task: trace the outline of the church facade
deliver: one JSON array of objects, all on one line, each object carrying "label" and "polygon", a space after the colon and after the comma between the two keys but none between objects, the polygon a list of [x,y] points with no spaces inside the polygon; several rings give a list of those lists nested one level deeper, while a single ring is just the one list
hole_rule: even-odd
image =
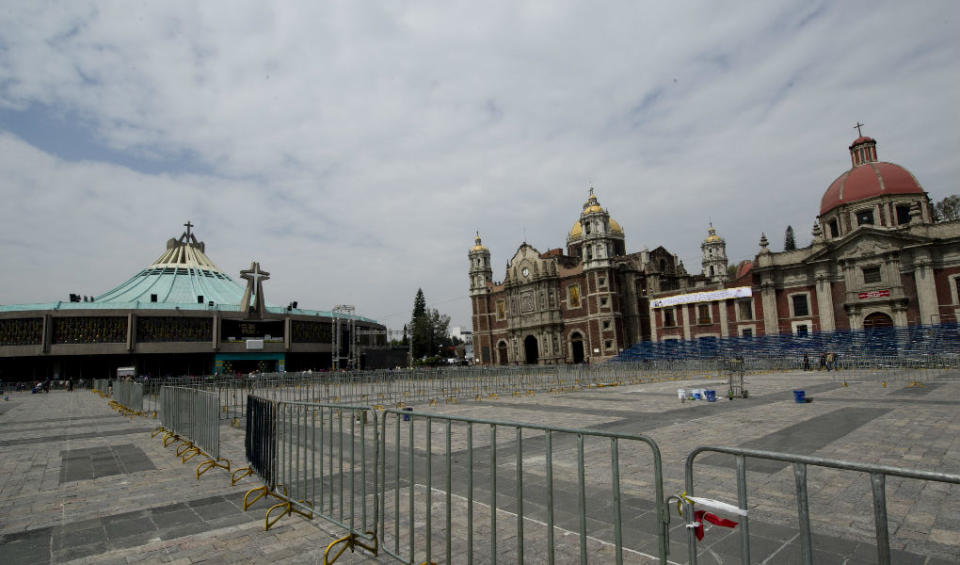
[{"label": "church facade", "polygon": [[692,280],[677,257],[662,247],[627,254],[623,229],[600,204],[592,189],[580,215],[567,235],[566,250],[556,248],[541,252],[524,241],[507,263],[503,281],[494,282],[490,251],[483,246],[479,234],[468,254],[475,363],[485,365],[549,364],[596,362],[611,358],[634,343],[650,339],[652,329],[648,297],[655,293],[688,287]]},{"label": "church facade", "polygon": [[809,247],[781,252],[771,252],[766,236],[761,237],[759,252],[752,261],[744,261],[730,278],[711,276],[723,262],[714,259],[722,241],[713,231],[703,245],[703,284],[696,292],[672,291],[655,293],[649,302],[652,341],[783,334],[803,336],[818,332],[957,323],[960,317],[960,222],[936,222],[930,199],[914,176],[906,169],[893,163],[878,161],[875,139],[860,135],[849,147],[852,167],[834,180],[824,192]]}]

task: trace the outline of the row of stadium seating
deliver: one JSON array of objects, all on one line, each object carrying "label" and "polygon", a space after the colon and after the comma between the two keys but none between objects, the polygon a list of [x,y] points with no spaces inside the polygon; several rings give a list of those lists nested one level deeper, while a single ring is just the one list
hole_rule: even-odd
[{"label": "row of stadium seating", "polygon": [[811,360],[816,360],[820,354],[831,352],[839,356],[865,357],[892,357],[921,360],[927,356],[960,355],[960,327],[955,323],[901,328],[876,328],[871,330],[824,332],[811,334],[807,336],[778,335],[751,337],[707,337],[689,340],[675,340],[659,342],[641,342],[622,352],[614,361],[627,362],[688,359],[733,358],[759,358],[780,357],[800,361],[805,353]]}]

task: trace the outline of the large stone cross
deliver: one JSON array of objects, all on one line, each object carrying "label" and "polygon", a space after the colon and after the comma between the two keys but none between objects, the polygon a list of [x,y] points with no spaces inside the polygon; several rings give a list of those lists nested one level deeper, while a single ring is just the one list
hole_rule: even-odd
[{"label": "large stone cross", "polygon": [[[270,274],[260,269],[259,262],[251,262],[250,268],[245,270],[241,270],[241,278],[247,281],[247,285],[241,300],[242,311],[246,313],[249,317],[262,318],[265,313],[265,301],[263,297],[263,281],[270,279]],[[251,307],[250,303],[251,295],[254,295],[254,305]]]}]

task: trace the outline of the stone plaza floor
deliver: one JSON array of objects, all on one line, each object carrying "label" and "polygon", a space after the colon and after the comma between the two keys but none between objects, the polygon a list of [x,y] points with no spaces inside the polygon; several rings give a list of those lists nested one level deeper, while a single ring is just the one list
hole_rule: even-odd
[{"label": "stone plaza floor", "polygon": [[[285,517],[268,531],[262,528],[266,501],[242,512],[242,494],[259,483],[251,476],[231,487],[228,472],[215,468],[198,479],[194,476],[197,460],[184,464],[150,432],[159,424],[152,418],[122,416],[108,406],[108,401],[87,390],[44,394],[12,393],[0,405],[0,563],[320,563],[325,546],[345,532],[321,518]],[[414,407],[414,411],[646,435],[658,442],[662,455],[666,494],[682,492],[685,455],[699,446],[734,446],[938,472],[960,474],[960,373],[942,373],[918,386],[823,371],[747,375],[748,399],[679,402],[677,388],[727,388],[715,379],[667,381]],[[960,485],[889,478],[886,487],[892,562],[936,565],[960,562]],[[870,478],[859,473],[811,469],[808,477],[815,563],[875,564]],[[800,563],[793,468],[787,463],[750,461],[748,467],[750,530],[755,563]],[[697,459],[697,495],[736,502],[736,483],[732,457],[707,454]],[[739,533],[717,527],[708,530],[701,546],[700,563],[739,563]],[[656,539],[632,529],[631,516],[641,516],[639,506],[634,515],[624,511],[625,563],[651,563]],[[221,453],[237,467],[244,465],[242,429],[221,424]],[[673,512],[669,561],[687,562],[685,529]],[[590,543],[590,563],[612,563],[610,540],[599,536]],[[651,479],[625,455],[623,482],[642,483]],[[373,557],[347,551],[337,563],[392,563],[388,556]],[[510,538],[498,542],[497,562],[516,562]],[[528,545],[525,562],[545,562],[542,545],[534,538]],[[579,562],[575,544],[560,547],[556,563]],[[577,469],[558,468],[554,482],[563,490]],[[453,519],[452,537],[464,538],[465,525],[459,515]],[[528,512],[532,530],[543,525],[532,503]],[[796,404],[792,390],[803,389],[812,402]],[[537,459],[535,450],[524,453],[525,471],[536,473],[525,458]],[[605,531],[602,516],[590,516],[598,531]],[[477,550],[475,563],[490,562],[489,556]],[[511,485],[498,482],[497,491],[509,494]],[[452,563],[467,562],[463,554],[454,552]],[[568,527],[556,536],[561,540],[573,534]],[[498,522],[509,525],[509,507]],[[466,446],[456,442],[452,448],[461,453]],[[515,464],[506,456],[497,465]],[[476,536],[485,535],[480,522]]]}]

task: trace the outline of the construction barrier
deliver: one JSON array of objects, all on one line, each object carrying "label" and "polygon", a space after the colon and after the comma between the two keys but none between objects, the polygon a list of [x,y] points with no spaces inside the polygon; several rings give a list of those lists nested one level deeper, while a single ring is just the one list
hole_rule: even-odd
[{"label": "construction barrier", "polygon": [[[944,473],[921,471],[889,466],[874,465],[758,450],[724,447],[700,447],[689,453],[685,463],[685,493],[677,497],[683,508],[683,514],[688,530],[688,556],[690,565],[697,565],[697,530],[701,526],[696,517],[697,509],[717,510],[734,515],[738,523],[740,538],[741,563],[752,563],[747,494],[748,487],[746,470],[748,458],[787,462],[793,465],[802,564],[812,565],[814,547],[811,534],[807,479],[808,466],[869,474],[871,488],[878,561],[880,565],[891,565],[886,498],[886,480],[887,476],[945,483],[960,484],[960,475]],[[724,453],[736,456],[737,498],[735,502],[710,499],[695,496],[694,464],[697,457],[704,452]]]}]

